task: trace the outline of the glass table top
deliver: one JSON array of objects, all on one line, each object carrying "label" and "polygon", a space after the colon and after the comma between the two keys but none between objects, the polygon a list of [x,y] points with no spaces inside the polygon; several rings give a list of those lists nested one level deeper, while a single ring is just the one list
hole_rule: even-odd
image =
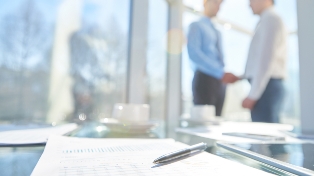
[{"label": "glass table top", "polygon": [[[6,169],[0,169],[0,176],[29,176],[36,165],[40,157],[44,150],[45,145],[32,145],[34,146],[16,147],[0,147],[0,167]],[[123,133],[110,131],[110,129],[105,126],[101,124],[92,122],[81,125],[76,131],[72,132],[69,136],[77,137],[98,138],[160,138],[156,132],[152,131],[145,133],[135,133],[137,134]],[[286,176],[287,175],[294,175],[284,171],[256,161],[228,151],[221,148],[213,147],[209,147],[206,151],[215,155],[225,158],[229,160],[236,161],[254,168],[278,175]]]}]

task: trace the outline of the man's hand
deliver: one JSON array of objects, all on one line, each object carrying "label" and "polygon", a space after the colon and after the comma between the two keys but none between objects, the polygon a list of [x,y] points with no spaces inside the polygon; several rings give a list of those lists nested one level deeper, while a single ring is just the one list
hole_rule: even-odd
[{"label": "man's hand", "polygon": [[221,81],[226,84],[234,83],[239,80],[239,78],[233,74],[231,73],[225,73]]},{"label": "man's hand", "polygon": [[252,110],[254,107],[257,101],[255,100],[249,99],[251,98],[247,98],[243,101],[242,106],[244,108],[246,108]]}]

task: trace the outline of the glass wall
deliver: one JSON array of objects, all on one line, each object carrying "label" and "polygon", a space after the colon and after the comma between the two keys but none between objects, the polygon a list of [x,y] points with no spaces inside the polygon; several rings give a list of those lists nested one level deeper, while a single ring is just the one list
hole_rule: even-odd
[{"label": "glass wall", "polygon": [[166,89],[167,67],[167,55],[166,50],[167,42],[168,20],[168,4],[166,0],[149,0],[149,8],[148,31],[147,61],[146,69],[147,75],[147,93],[146,97],[151,109],[151,119],[159,122],[160,126],[160,133],[163,137],[164,129],[166,101]]},{"label": "glass wall", "polygon": [[[244,72],[250,41],[256,25],[259,19],[258,17],[253,15],[249,5],[249,0],[224,0],[217,18],[217,26],[223,34],[223,44],[225,56],[226,71],[232,72],[238,75],[242,75]],[[297,126],[299,121],[300,114],[299,91],[299,75],[298,62],[297,23],[296,0],[277,0],[275,6],[276,9],[283,19],[290,33],[289,37],[288,70],[288,76],[285,81],[286,87],[286,98],[281,120],[285,123],[290,123]],[[250,89],[250,86],[247,81],[242,81],[228,86],[225,104],[223,112],[223,116],[232,120],[245,121],[250,120],[250,115],[249,111],[241,107],[242,101],[247,95]],[[187,50],[184,48],[182,70],[182,92],[183,114],[188,114],[192,105],[192,94],[191,85],[193,76],[193,72],[190,65]],[[185,0],[185,5],[188,7],[196,10],[195,12],[187,11],[184,13],[183,18],[185,32],[187,32],[190,23],[197,20],[201,15],[202,5],[202,1],[198,2],[198,5],[193,4],[191,0]]]},{"label": "glass wall", "polygon": [[[245,70],[247,56],[252,35],[253,35],[255,27],[259,19],[258,17],[253,15],[252,11],[249,6],[249,0],[238,0],[234,1],[230,0],[227,0],[223,2],[221,10],[217,17],[227,22],[221,26],[221,30],[223,37],[223,44],[225,56],[225,61],[226,65],[225,70],[233,73],[237,75],[243,75]],[[240,81],[234,84],[228,85],[227,90],[226,99],[224,109],[224,116],[232,120],[243,121],[250,121],[250,114],[249,110],[242,108],[242,101],[245,99],[249,92],[250,86],[246,80]],[[245,33],[239,30],[232,30],[231,25],[237,25],[251,33],[252,34]]]},{"label": "glass wall", "polygon": [[[190,112],[190,110],[193,105],[192,83],[192,80],[194,75],[189,58],[188,52],[187,50],[187,46],[184,46],[182,53],[182,70],[181,68],[182,74],[181,72],[182,78],[182,104],[182,114],[183,116],[187,116]],[[184,12],[183,15],[183,29],[185,34],[189,33],[188,32],[189,25],[193,22],[199,19],[199,15],[189,12]]]},{"label": "glass wall", "polygon": [[130,0],[53,0],[14,0],[3,2],[0,8],[0,21],[1,25],[0,38],[0,121],[15,122],[52,122],[56,123],[65,120],[93,120],[110,116],[113,104],[125,101],[129,25],[130,13]]}]

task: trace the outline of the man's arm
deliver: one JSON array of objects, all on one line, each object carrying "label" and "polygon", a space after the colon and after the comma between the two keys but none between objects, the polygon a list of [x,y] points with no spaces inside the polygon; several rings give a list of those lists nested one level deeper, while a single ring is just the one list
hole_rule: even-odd
[{"label": "man's arm", "polygon": [[276,43],[278,40],[278,35],[281,35],[281,23],[278,19],[274,18],[270,18],[266,20],[265,20],[261,30],[261,34],[260,48],[260,52],[256,53],[256,57],[258,57],[256,65],[256,70],[252,78],[252,83],[251,90],[249,94],[248,98],[252,100],[258,100],[262,95],[265,90],[268,83],[271,77],[271,73],[273,69],[274,57]]},{"label": "man's arm", "polygon": [[271,77],[271,72],[273,68],[274,54],[276,49],[275,46],[275,42],[276,43],[278,39],[278,35],[281,35],[282,30],[281,29],[281,21],[275,18],[271,19],[268,19],[263,26],[261,34],[260,34],[262,39],[260,42],[260,52],[256,53],[256,57],[260,57],[257,60],[259,61],[255,64],[257,65],[256,71],[252,78],[251,90],[248,97],[243,101],[242,105],[244,108],[253,109],[258,99],[262,96]]}]

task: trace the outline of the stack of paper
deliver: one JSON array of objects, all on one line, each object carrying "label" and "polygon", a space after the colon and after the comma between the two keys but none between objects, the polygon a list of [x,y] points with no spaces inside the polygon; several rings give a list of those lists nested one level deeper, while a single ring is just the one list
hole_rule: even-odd
[{"label": "stack of paper", "polygon": [[77,128],[77,124],[65,124],[67,125],[62,125],[54,127],[50,127],[33,129],[19,130],[15,130],[0,132],[0,146],[3,145],[17,145],[38,144],[45,144],[47,141],[50,135],[63,135],[68,133],[76,129]]},{"label": "stack of paper", "polygon": [[119,139],[82,139],[58,136],[51,136],[48,141],[45,150],[32,174],[34,176],[50,175],[57,176],[63,176],[86,175],[90,176],[97,175],[181,175],[210,175],[214,176],[219,175],[233,175],[250,176],[269,175],[269,174],[213,155],[205,152],[174,162],[163,165],[153,165],[153,160],[162,155],[180,149],[187,147],[186,145],[169,140],[155,140],[127,139],[123,140]]}]

